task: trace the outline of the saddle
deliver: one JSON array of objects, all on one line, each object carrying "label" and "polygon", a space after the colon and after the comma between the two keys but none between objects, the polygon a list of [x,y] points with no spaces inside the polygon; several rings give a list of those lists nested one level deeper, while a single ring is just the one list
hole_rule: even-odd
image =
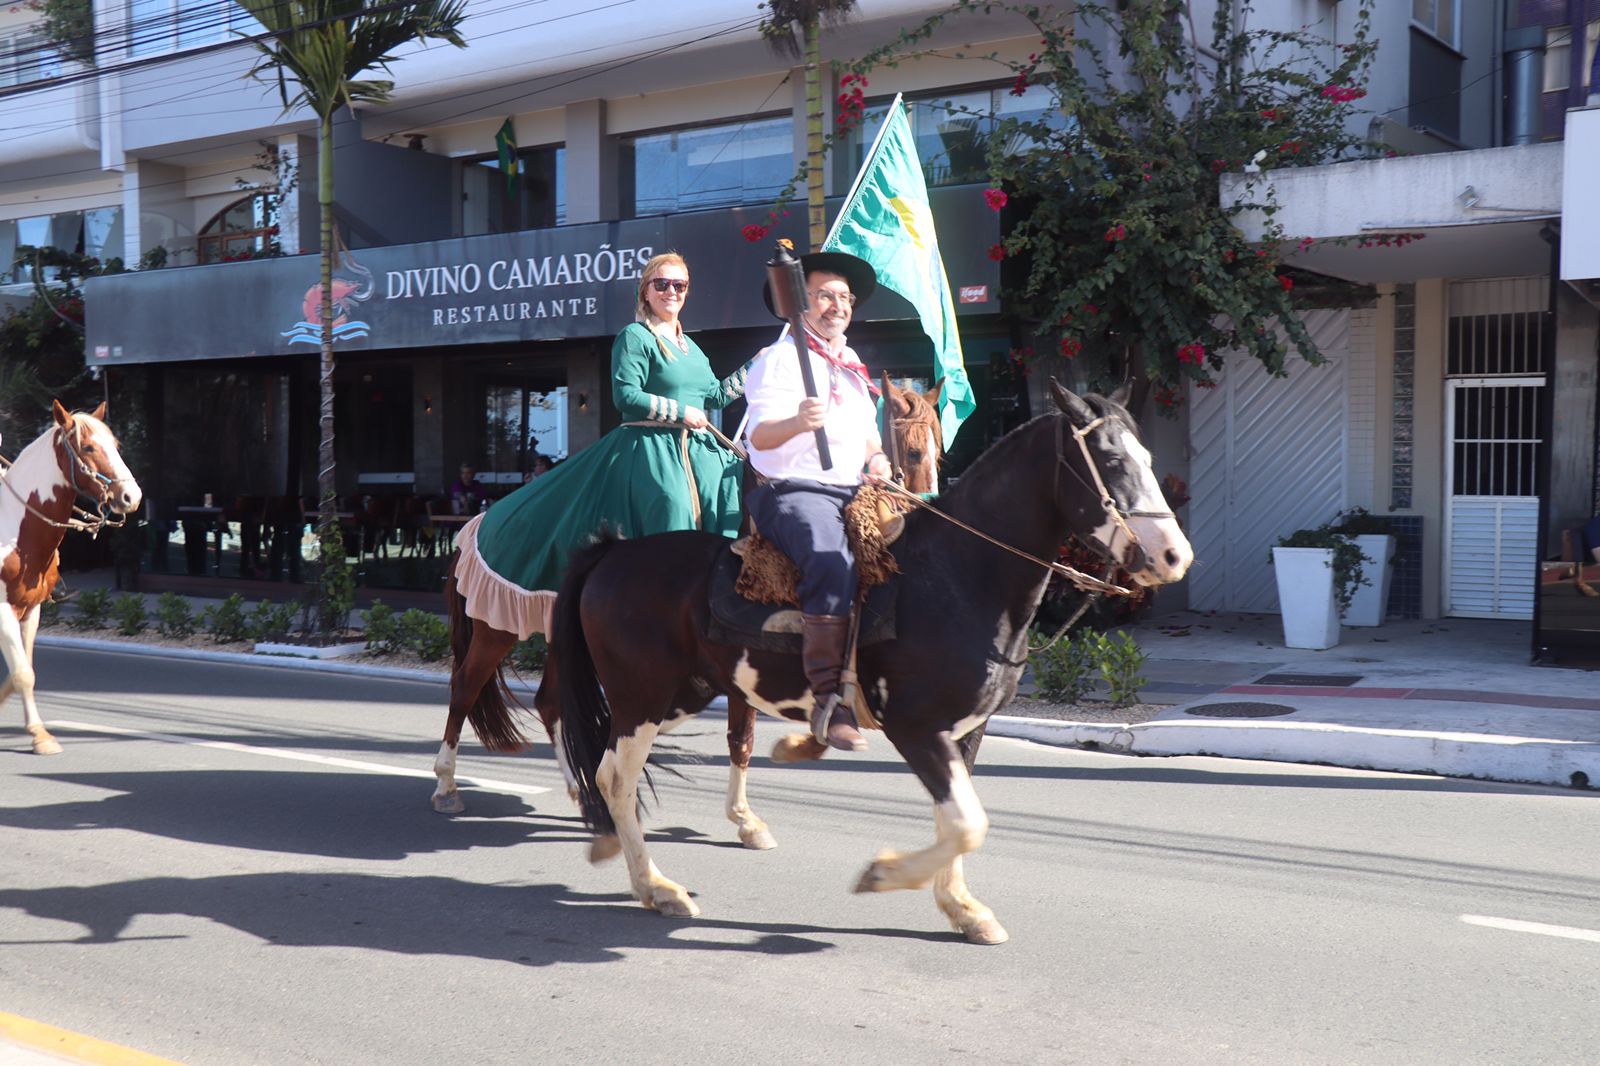
[{"label": "saddle", "polygon": [[[739,644],[760,650],[800,655],[802,622],[796,590],[799,574],[793,563],[776,547],[756,532],[731,544],[716,560],[710,585],[707,638],[715,643]],[[899,568],[888,547],[903,529],[903,516],[894,508],[887,493],[867,485],[844,510],[847,535],[856,558],[861,591],[856,647],[867,646],[895,637],[895,587],[892,580]]]}]

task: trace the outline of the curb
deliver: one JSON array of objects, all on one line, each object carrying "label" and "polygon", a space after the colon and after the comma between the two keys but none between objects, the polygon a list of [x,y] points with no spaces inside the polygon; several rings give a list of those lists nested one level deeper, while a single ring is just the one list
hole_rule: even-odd
[{"label": "curb", "polygon": [[1588,789],[1600,787],[1600,743],[1468,733],[1429,733],[1392,729],[1363,728],[1329,723],[1152,721],[1135,724],[1064,722],[997,715],[990,718],[989,734],[1056,745],[1151,757],[1198,756],[1329,765],[1349,768]]}]

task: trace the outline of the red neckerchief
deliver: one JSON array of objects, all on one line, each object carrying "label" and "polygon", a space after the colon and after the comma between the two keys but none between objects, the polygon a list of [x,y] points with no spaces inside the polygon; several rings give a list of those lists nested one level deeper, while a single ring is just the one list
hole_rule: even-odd
[{"label": "red neckerchief", "polygon": [[807,330],[806,337],[810,350],[825,359],[830,365],[853,374],[859,378],[872,396],[876,398],[880,396],[881,391],[862,364],[846,362],[843,358],[828,351],[821,342]]}]

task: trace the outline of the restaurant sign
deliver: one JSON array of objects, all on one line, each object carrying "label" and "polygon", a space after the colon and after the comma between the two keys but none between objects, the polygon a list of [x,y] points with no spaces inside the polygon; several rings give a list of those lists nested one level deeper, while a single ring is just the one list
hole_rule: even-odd
[{"label": "restaurant sign", "polygon": [[[685,322],[695,330],[766,325],[773,321],[760,296],[771,240],[753,244],[739,237],[739,209],[459,238],[434,242],[355,249],[338,256],[330,287],[335,348],[356,351],[487,344],[611,336],[633,321],[638,279],[648,260],[660,250],[679,250],[690,264],[692,293]],[[318,256],[299,256],[145,271],[89,279],[86,285],[86,361],[92,365],[240,358],[315,352],[320,349],[322,289]],[[958,278],[953,259],[947,259],[952,283],[987,293],[999,280],[985,256],[962,256],[976,266]],[[871,319],[915,317],[908,303],[883,292],[857,317]],[[958,238],[969,227],[952,218],[950,241],[940,215],[941,238],[948,256],[972,241]],[[961,312],[995,311],[993,305],[960,308]]]}]

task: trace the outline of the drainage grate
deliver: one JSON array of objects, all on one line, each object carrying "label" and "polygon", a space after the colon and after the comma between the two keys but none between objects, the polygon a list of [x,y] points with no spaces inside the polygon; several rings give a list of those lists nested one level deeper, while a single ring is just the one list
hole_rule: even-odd
[{"label": "drainage grate", "polygon": [[1363,679],[1360,675],[1328,675],[1281,673],[1264,676],[1251,683],[1258,685],[1273,685],[1297,687],[1351,687]]},{"label": "drainage grate", "polygon": [[1238,702],[1208,704],[1186,709],[1185,713],[1197,716],[1225,718],[1252,718],[1278,716],[1294,713],[1295,709],[1285,705],[1270,703]]}]

